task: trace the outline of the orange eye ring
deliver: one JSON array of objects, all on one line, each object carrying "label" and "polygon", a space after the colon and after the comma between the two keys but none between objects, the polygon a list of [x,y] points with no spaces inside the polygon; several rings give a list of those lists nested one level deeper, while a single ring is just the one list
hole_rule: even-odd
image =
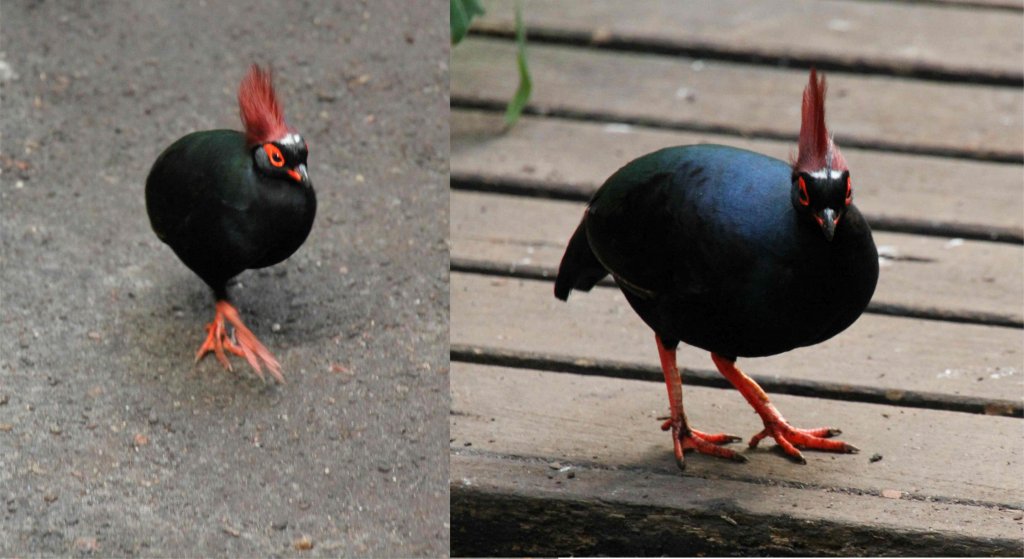
[{"label": "orange eye ring", "polygon": [[285,159],[279,148],[275,145],[271,143],[265,143],[263,148],[268,157],[269,160],[274,167],[282,167],[285,163]]},{"label": "orange eye ring", "polygon": [[852,202],[852,189],[851,180],[849,176],[847,177],[846,192],[845,201],[845,205],[849,206]]},{"label": "orange eye ring", "polygon": [[799,200],[800,204],[804,206],[808,206],[810,202],[808,193],[806,183],[802,176],[798,178],[799,196]]}]

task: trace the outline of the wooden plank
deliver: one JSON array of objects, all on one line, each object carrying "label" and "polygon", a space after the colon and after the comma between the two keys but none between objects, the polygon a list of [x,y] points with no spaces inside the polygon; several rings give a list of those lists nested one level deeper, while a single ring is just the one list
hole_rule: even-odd
[{"label": "wooden plank", "polygon": [[[588,197],[617,169],[634,158],[667,146],[701,143],[727,144],[788,160],[795,143],[769,140],[752,140],[706,133],[666,131],[634,126],[613,125],[526,116],[511,130],[505,129],[502,115],[488,112],[453,110],[451,117],[451,172],[454,177],[469,177],[493,183],[514,181],[542,185],[551,190]],[[1021,187],[1022,166],[888,153],[855,149],[843,149],[844,154],[852,170],[858,207],[869,216],[891,219],[908,219],[967,225],[980,228],[1003,228],[1024,236],[1024,191]],[[984,195],[975,187],[982,176]]]},{"label": "wooden plank", "polygon": [[[727,63],[593,50],[535,44],[528,49],[534,89],[529,106],[543,112],[565,113],[581,118],[645,123],[773,138],[796,138],[800,123],[800,101],[807,78],[806,71]],[[1024,159],[1024,92],[1016,88],[937,83],[835,73],[829,75],[830,94],[828,104],[829,124],[840,146],[882,148],[1017,161]],[[504,106],[518,85],[514,67],[515,47],[511,41],[472,38],[453,49],[451,88],[453,105],[481,102]]]},{"label": "wooden plank", "polygon": [[815,488],[783,487],[624,469],[609,469],[573,464],[573,476],[551,470],[550,461],[482,454],[458,447],[451,457],[451,556],[474,556],[815,556],[1021,556],[1019,513],[953,503],[880,499],[872,495],[828,493]]},{"label": "wooden plank", "polygon": [[[844,333],[816,347],[766,358],[744,359],[741,365],[746,373],[773,378],[788,378],[878,387],[889,390],[894,398],[910,391],[1003,400],[1008,398],[1019,406],[1024,392],[1024,357],[1021,353],[1022,332],[1013,329],[901,318],[866,314]],[[551,282],[451,273],[450,341],[453,346],[464,345],[510,351],[560,355],[573,362],[613,361],[646,366],[658,371],[659,363],[651,330],[634,313],[618,289],[596,289],[589,293],[575,293],[566,304],[553,298]],[[707,352],[681,344],[677,357],[680,367],[715,370]]]},{"label": "wooden plank", "polygon": [[[633,4],[607,0],[576,0],[553,3],[540,0],[522,1],[522,14],[529,31],[536,36],[581,38],[597,44],[637,44],[662,49],[701,50],[725,54],[752,55],[761,59],[815,61],[855,69],[863,68],[904,74],[932,72],[945,76],[984,77],[1021,82],[1022,76],[1020,54],[1024,49],[1024,31],[1019,13],[889,2],[854,2],[834,0],[764,0],[753,3],[742,0],[722,0],[715,2],[660,0],[645,2],[640,10]],[[476,24],[481,28],[509,29],[513,22],[513,6],[506,2],[484,1],[487,12]]]},{"label": "wooden plank", "polygon": [[[1023,321],[1024,293],[1024,246],[973,241],[952,244],[944,239],[892,233],[876,232],[874,236],[880,252],[896,256],[900,260],[884,259],[873,301],[877,303],[909,305],[919,308],[934,308],[966,313],[982,312],[1019,322]],[[556,269],[562,255],[565,245],[578,223],[585,205],[580,203],[461,191],[453,191],[451,197],[451,259],[468,258],[514,264],[533,264]]]},{"label": "wooden plank", "polygon": [[[750,460],[739,464],[703,455],[687,454],[686,477],[746,482],[781,487],[800,487],[835,494],[867,494],[881,500],[883,491],[901,491],[901,501],[963,503],[983,508],[1020,510],[1024,501],[1024,479],[1019,476],[1024,461],[1019,419],[928,410],[918,410],[790,396],[776,396],[772,400],[789,419],[802,426],[839,425],[845,427],[844,439],[862,448],[860,454],[846,455],[807,451],[807,465],[794,464],[773,450],[773,441],[754,449],[736,445]],[[651,473],[678,477],[669,435],[658,428],[667,409],[664,387],[646,382],[483,366],[454,362],[451,371],[452,411],[450,418],[451,446],[499,456],[534,458],[606,469],[634,470],[638,478]],[[748,435],[760,429],[760,420],[735,391],[690,386],[683,397],[692,423],[700,430]],[[738,506],[754,506],[741,491],[728,493]],[[1003,538],[1020,534],[1022,527],[1004,526]],[[883,459],[870,461],[876,453]]]}]

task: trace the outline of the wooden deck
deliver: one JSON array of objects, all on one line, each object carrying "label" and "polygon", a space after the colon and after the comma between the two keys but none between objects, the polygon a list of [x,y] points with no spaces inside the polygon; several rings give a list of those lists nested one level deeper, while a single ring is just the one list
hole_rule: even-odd
[{"label": "wooden deck", "polygon": [[[898,2],[795,0],[692,2],[524,2],[534,93],[525,117],[511,131],[503,129],[502,109],[516,87],[511,2],[484,3],[488,12],[453,52],[451,147],[451,524],[452,555],[670,554],[1021,555],[1024,551],[1024,107],[1024,7],[1020,1]],[[668,409],[652,335],[611,283],[561,303],[552,296],[552,280],[560,257],[590,194],[624,162],[661,147],[702,142],[731,144],[786,159],[795,147],[801,94],[811,62],[827,72],[829,124],[853,171],[858,205],[871,221],[882,258],[880,283],[869,311],[848,331],[820,346],[741,363],[796,425],[836,424],[860,455],[806,454],[807,466],[794,465],[764,443],[741,465],[689,454],[685,475],[676,470],[669,436],[657,428]],[[705,351],[680,348],[687,411],[696,426],[748,437],[761,427],[757,417],[717,373]]]}]

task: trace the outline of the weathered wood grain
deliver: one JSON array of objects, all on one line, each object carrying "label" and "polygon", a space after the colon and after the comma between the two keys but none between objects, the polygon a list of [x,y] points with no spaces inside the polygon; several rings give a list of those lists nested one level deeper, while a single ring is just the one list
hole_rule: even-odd
[{"label": "weathered wood grain", "polygon": [[[770,138],[796,138],[800,123],[800,100],[807,81],[806,71],[739,64],[591,50],[534,44],[529,51],[534,92],[529,105],[539,111],[571,114],[578,118],[599,118],[606,121],[638,122]],[[1024,92],[1016,88],[926,82],[836,73],[829,75],[828,123],[840,146],[911,151],[1019,161],[1024,159],[1022,132],[1024,128]],[[452,104],[483,102],[504,106],[517,86],[514,43],[502,40],[468,39],[452,50]]]},{"label": "weathered wood grain", "polygon": [[784,487],[640,471],[573,465],[573,476],[552,470],[548,460],[509,458],[457,449],[451,458],[451,556],[845,556],[1021,556],[1019,513],[958,504],[882,499],[875,496],[826,492],[816,488]]},{"label": "weathered wood grain", "polygon": [[[874,301],[966,312],[982,312],[1007,317],[1018,322],[1024,320],[1024,246],[973,241],[951,243],[943,239],[902,234],[876,232],[875,240],[881,252],[892,256],[884,261]],[[451,195],[451,258],[471,258],[517,264],[536,264],[554,268],[560,261],[565,245],[578,223],[585,204],[473,192],[453,191]]]},{"label": "weathered wood grain", "polygon": [[[765,441],[756,449],[747,449],[744,443],[733,445],[748,457],[748,463],[736,463],[702,455],[688,454],[686,475],[701,478],[812,488],[829,493],[880,495],[887,490],[900,491],[904,500],[970,504],[982,507],[1020,510],[1024,499],[1024,480],[1019,475],[1024,462],[1019,419],[775,395],[772,402],[796,425],[807,427],[830,425],[843,427],[843,439],[861,448],[860,454],[844,455],[806,451],[807,465],[795,464],[773,450],[774,441]],[[677,474],[670,437],[659,428],[667,407],[664,387],[648,382],[482,366],[454,362],[451,371],[452,411],[450,423],[451,447],[504,456],[531,457],[571,464],[591,465],[607,469],[635,469],[643,474]],[[692,387],[684,390],[684,402],[692,425],[707,432],[729,432],[746,437],[761,429],[760,419],[734,390]],[[737,503],[746,504],[742,494],[730,493]],[[877,453],[882,460],[870,460]]]},{"label": "weathered wood grain", "polygon": [[[1021,331],[1007,328],[949,323],[866,314],[845,332],[820,345],[767,358],[743,359],[740,365],[748,374],[883,388],[896,396],[908,391],[976,397],[1020,402],[1024,393],[1024,362]],[[503,350],[559,355],[576,362],[609,361],[632,363],[658,370],[659,363],[651,330],[639,319],[617,289],[596,289],[588,293],[574,293],[566,303],[553,298],[551,282],[452,273],[450,339],[452,345],[466,345]],[[677,360],[682,368],[715,370],[705,351],[681,344]]]},{"label": "weathered wood grain", "polygon": [[[722,0],[714,2],[663,0],[645,2],[642,11],[632,4],[609,0],[582,0],[555,2],[528,0],[522,2],[523,19],[533,36],[582,40],[597,44],[635,45],[660,50],[694,50],[731,55],[751,56],[766,60],[793,60],[824,63],[841,67],[906,74],[932,73],[950,77],[1002,79],[1018,83],[1023,79],[1020,54],[1024,49],[1024,30],[1019,13],[889,2],[855,2],[832,0],[768,0],[752,3],[741,0]],[[478,20],[476,28],[511,29],[513,21],[513,5],[492,0],[484,2],[487,13]]]},{"label": "weathered wood grain", "polygon": [[[664,147],[700,143],[718,143],[748,149],[786,160],[794,149],[794,142],[748,139],[705,133],[666,131],[634,126],[612,125],[551,118],[525,117],[511,130],[505,130],[502,115],[490,112],[453,110],[451,120],[451,171],[453,178],[471,178],[491,183],[518,182],[543,185],[549,190],[588,198],[613,172],[632,159]],[[1001,228],[1024,235],[1024,191],[1022,166],[878,152],[851,148],[842,150],[854,176],[856,201],[859,208],[871,217],[966,225],[983,229]]]}]

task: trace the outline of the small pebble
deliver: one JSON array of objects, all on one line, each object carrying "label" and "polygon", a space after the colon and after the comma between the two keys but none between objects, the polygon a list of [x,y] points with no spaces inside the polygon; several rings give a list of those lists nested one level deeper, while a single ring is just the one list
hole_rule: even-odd
[{"label": "small pebble", "polygon": [[58,425],[54,424],[49,427],[49,429],[50,433],[54,435],[60,435],[62,432],[62,428]]},{"label": "small pebble", "polygon": [[304,551],[311,550],[314,546],[313,542],[306,536],[301,537],[293,542],[293,547],[297,550]]},{"label": "small pebble", "polygon": [[549,463],[549,467],[554,470],[560,470],[562,466],[559,462],[551,462],[553,463]]},{"label": "small pebble", "polygon": [[99,549],[97,538],[93,537],[77,537],[73,542],[73,549],[80,552],[93,552]]},{"label": "small pebble", "polygon": [[895,499],[900,499],[904,493],[902,491],[891,489],[886,489],[881,492],[881,494],[884,498]]},{"label": "small pebble", "polygon": [[868,460],[872,463],[877,462],[883,459],[883,455],[877,453],[872,455]]}]

